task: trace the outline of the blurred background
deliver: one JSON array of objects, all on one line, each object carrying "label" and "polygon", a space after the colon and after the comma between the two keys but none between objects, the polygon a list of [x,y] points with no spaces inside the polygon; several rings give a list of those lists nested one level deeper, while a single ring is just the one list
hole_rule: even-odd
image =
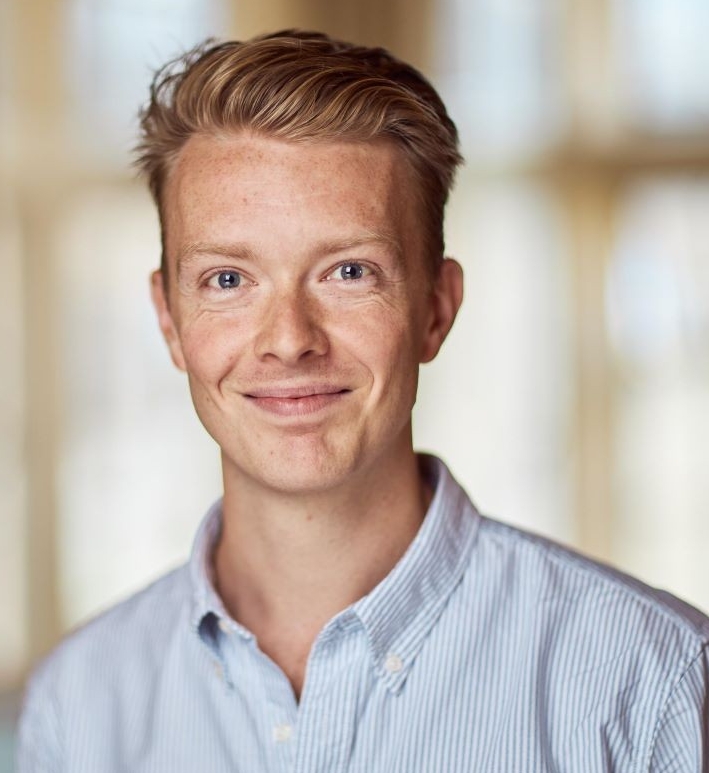
[{"label": "blurred background", "polygon": [[467,299],[456,327],[438,361],[424,368],[415,419],[417,446],[441,454],[484,512],[560,540],[709,610],[709,83],[709,5],[703,0],[102,0],[0,0],[0,428],[0,770],[10,770],[13,724],[27,671],[67,630],[186,558],[197,522],[220,489],[217,450],[194,418],[184,378],[171,367],[149,305],[147,276],[159,259],[158,224],[147,194],[129,165],[137,118],[154,67],[206,37],[242,37],[289,26],[318,28],[360,42],[386,46],[430,75],[460,128],[467,165],[457,181],[447,224],[448,251],[465,265]]}]

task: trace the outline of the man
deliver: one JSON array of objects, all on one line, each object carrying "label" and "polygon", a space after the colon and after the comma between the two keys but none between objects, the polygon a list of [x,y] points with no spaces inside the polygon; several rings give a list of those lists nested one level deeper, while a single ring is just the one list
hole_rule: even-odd
[{"label": "man", "polygon": [[187,373],[196,411],[222,450],[224,492],[199,529],[190,562],[76,632],[38,669],[29,688],[20,733],[20,771],[248,771],[427,771],[440,773],[530,771],[708,771],[709,763],[709,619],[679,601],[536,537],[481,517],[440,461],[413,453],[410,424],[419,364],[435,357],[453,322],[462,298],[462,269],[443,255],[443,209],[459,157],[456,131],[436,93],[418,73],[383,51],[359,48],[312,33],[287,32],[201,49],[158,75],[144,116],[140,160],[159,209],[164,261],[152,278],[152,295],[174,364]]}]

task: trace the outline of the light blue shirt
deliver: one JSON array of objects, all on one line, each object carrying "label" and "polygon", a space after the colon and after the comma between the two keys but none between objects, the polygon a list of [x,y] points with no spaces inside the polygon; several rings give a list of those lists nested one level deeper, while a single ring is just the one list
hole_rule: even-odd
[{"label": "light blue shirt", "polygon": [[210,555],[220,530],[220,504],[210,509],[197,536],[190,562],[75,632],[39,667],[29,685],[20,728],[18,772],[127,773],[337,773],[484,773],[677,771],[695,773],[709,772],[709,619],[678,600],[540,538],[480,516],[440,461],[423,460],[437,489],[419,533],[400,562],[372,592],[333,618],[318,635],[310,653],[301,701],[297,704],[286,676],[260,650],[254,636],[228,616],[210,581]]}]

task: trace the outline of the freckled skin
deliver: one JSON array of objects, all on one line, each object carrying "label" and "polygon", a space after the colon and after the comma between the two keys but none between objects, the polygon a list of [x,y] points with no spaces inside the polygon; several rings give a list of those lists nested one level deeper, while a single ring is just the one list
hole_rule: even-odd
[{"label": "freckled skin", "polygon": [[[242,133],[226,137],[193,137],[185,144],[167,182],[165,204],[169,285],[166,299],[159,276],[154,276],[153,291],[161,325],[175,363],[188,374],[193,401],[202,422],[222,449],[225,488],[244,484],[270,491],[300,493],[332,491],[360,478],[363,485],[372,469],[408,464],[412,454],[410,416],[415,399],[419,363],[433,359],[449,329],[460,301],[459,268],[446,265],[449,281],[440,291],[427,279],[422,234],[411,172],[398,150],[386,143],[317,142],[295,143]],[[281,416],[263,409],[252,394],[259,390],[311,384],[339,391],[323,408],[295,416]],[[219,271],[238,272],[239,287],[225,290],[218,285]],[[362,278],[343,280],[338,268],[345,263],[364,267]]]}]

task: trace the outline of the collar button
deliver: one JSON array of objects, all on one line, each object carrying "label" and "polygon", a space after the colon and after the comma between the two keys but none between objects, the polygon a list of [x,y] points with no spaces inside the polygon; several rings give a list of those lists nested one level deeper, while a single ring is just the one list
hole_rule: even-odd
[{"label": "collar button", "polygon": [[395,674],[400,672],[403,668],[403,661],[398,655],[394,653],[389,653],[384,663],[384,667],[387,672],[391,674]]}]

